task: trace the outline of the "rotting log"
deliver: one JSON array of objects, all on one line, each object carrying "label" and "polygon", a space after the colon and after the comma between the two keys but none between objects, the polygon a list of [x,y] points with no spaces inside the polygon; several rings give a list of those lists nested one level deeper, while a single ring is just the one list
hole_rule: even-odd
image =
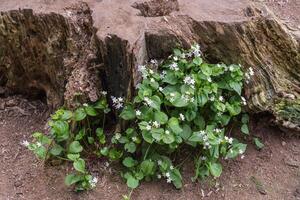
[{"label": "rotting log", "polygon": [[[167,57],[174,47],[181,46],[185,48],[196,42],[200,44],[206,59],[211,63],[223,62],[227,64],[234,63],[241,64],[246,71],[250,67],[254,68],[255,75],[245,86],[244,94],[248,101],[248,108],[251,113],[270,112],[275,116],[275,122],[283,127],[300,131],[300,105],[299,101],[300,85],[300,37],[294,34],[289,30],[266,8],[259,5],[241,2],[237,5],[239,13],[232,14],[226,20],[219,16],[212,18],[207,14],[199,15],[197,11],[205,1],[199,0],[188,4],[178,0],[162,1],[155,0],[148,2],[136,1],[116,1],[122,9],[111,7],[108,1],[89,0],[85,3],[75,3],[71,0],[66,1],[71,5],[47,4],[46,9],[39,10],[33,0],[28,2],[32,9],[11,10],[10,6],[3,8],[0,17],[0,86],[8,88],[12,91],[30,94],[42,91],[46,94],[48,105],[56,107],[64,103],[69,106],[74,106],[77,98],[81,101],[96,101],[101,90],[107,90],[109,95],[130,97],[134,91],[134,87],[140,79],[136,66],[150,59],[161,59]],[[226,0],[224,4],[235,6],[232,1]],[[214,9],[227,9],[222,7]]]}]

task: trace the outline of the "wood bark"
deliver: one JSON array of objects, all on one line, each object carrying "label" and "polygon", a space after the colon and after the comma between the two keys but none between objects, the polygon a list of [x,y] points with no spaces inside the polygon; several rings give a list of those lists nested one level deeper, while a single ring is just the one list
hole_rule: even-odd
[{"label": "wood bark", "polygon": [[[130,14],[145,17],[144,21],[137,21],[137,24],[143,24],[138,28],[139,32],[133,32],[129,37],[120,35],[121,30],[104,31],[95,12],[101,12],[101,10],[90,9],[87,3],[78,3],[65,8],[57,13],[37,13],[30,9],[25,9],[2,12],[0,16],[0,86],[22,93],[35,93],[43,91],[47,97],[48,104],[55,107],[65,104],[71,106],[76,106],[76,101],[96,101],[101,90],[107,90],[109,95],[131,97],[134,91],[134,87],[140,79],[136,66],[150,59],[164,59],[171,53],[173,48],[179,46],[187,48],[195,42],[200,44],[206,60],[213,63],[223,62],[227,64],[235,63],[243,66],[246,72],[251,66],[254,70],[255,74],[245,87],[244,94],[248,102],[248,110],[253,113],[268,112],[274,115],[276,123],[283,127],[300,131],[300,103],[299,99],[300,87],[300,38],[285,27],[268,9],[255,5],[249,5],[243,9],[244,17],[240,20],[223,21],[219,20],[201,20],[191,14],[170,14],[181,9],[177,1],[173,0],[161,5],[162,1],[153,0],[148,3],[134,3],[130,9],[138,8],[141,12]],[[93,22],[93,16],[97,22]]]}]

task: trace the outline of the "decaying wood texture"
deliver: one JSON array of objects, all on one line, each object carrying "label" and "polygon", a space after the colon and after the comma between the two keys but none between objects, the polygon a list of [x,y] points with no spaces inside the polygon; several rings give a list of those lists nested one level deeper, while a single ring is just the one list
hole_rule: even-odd
[{"label": "decaying wood texture", "polygon": [[[211,17],[213,9],[208,8],[203,13],[202,0],[195,1],[188,3],[179,0],[165,1],[117,1],[111,4],[107,1],[88,0],[87,3],[77,3],[71,0],[59,4],[55,1],[51,4],[42,4],[42,9],[38,7],[39,3],[33,0],[26,4],[30,9],[14,10],[16,5],[3,6],[0,18],[0,86],[5,87],[12,91],[30,94],[45,92],[49,106],[56,107],[64,103],[70,106],[76,106],[76,101],[96,101],[101,90],[107,90],[109,95],[130,97],[134,91],[134,87],[140,79],[136,66],[150,59],[161,59],[167,57],[175,46],[181,46],[187,48],[194,43],[199,43],[207,60],[212,63],[223,62],[227,64],[235,63],[243,66],[245,70],[252,67],[256,73],[245,87],[244,93],[248,103],[248,108],[251,113],[270,112],[275,116],[275,122],[284,127],[300,131],[300,104],[299,100],[300,86],[300,37],[289,30],[266,8],[256,4],[250,4],[245,0],[235,4],[239,9],[229,16],[224,16],[217,14]],[[225,4],[229,7],[213,8],[218,12],[229,8],[235,1],[225,0]],[[22,7],[22,1],[17,6]]]}]

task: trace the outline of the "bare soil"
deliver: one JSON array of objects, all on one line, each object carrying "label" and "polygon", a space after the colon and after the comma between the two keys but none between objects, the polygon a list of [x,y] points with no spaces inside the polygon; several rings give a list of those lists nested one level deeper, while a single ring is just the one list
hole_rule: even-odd
[{"label": "bare soil", "polygon": [[[260,139],[266,145],[262,150],[258,151],[251,140],[247,140],[248,146],[244,159],[239,158],[235,160],[223,160],[224,171],[220,179],[193,183],[190,178],[193,174],[192,160],[187,161],[183,167],[184,185],[183,190],[177,190],[164,181],[144,183],[138,189],[133,192],[132,199],[154,200],[185,199],[191,200],[202,199],[214,200],[223,199],[229,200],[233,199],[250,200],[256,199],[285,200],[300,199],[300,141],[298,137],[287,134],[272,126],[267,117],[257,116],[251,121],[251,133]],[[38,131],[45,131],[47,121],[49,114],[47,108],[41,101],[29,100],[19,96],[0,97],[0,172],[0,200],[17,200],[21,199],[32,200],[40,199],[45,200],[52,200],[85,199],[89,200],[100,199],[106,200],[111,199],[121,199],[122,195],[128,193],[126,185],[121,179],[117,170],[119,165],[105,167],[104,161],[96,160],[89,164],[91,172],[99,178],[99,182],[95,190],[78,194],[73,192],[63,184],[64,176],[71,168],[67,164],[54,166],[46,166],[20,144],[23,139],[30,139],[31,132]],[[259,0],[264,3],[289,26],[299,31],[300,27],[300,0]],[[7,1],[9,6],[14,1]]]},{"label": "bare soil", "polygon": [[[193,183],[190,179],[193,175],[193,165],[192,160],[188,160],[183,166],[184,186],[181,190],[177,190],[165,181],[144,183],[138,189],[133,192],[132,199],[154,200],[185,199],[193,200],[200,199],[241,199],[245,200],[260,199],[285,200],[300,199],[300,141],[297,137],[284,134],[277,128],[271,126],[268,117],[256,117],[251,123],[251,133],[255,136],[260,138],[266,146],[259,152],[251,140],[247,139],[248,147],[244,159],[239,158],[235,160],[223,160],[224,172],[220,179]],[[90,162],[89,169],[95,176],[99,177],[99,182],[95,190],[76,194],[64,185],[64,175],[71,169],[69,165],[46,166],[20,144],[23,139],[30,139],[31,133],[35,131],[45,131],[47,119],[49,115],[47,108],[41,101],[29,101],[19,96],[12,96],[0,99],[0,150],[1,154],[0,171],[0,200],[16,200],[23,199],[30,200],[40,199],[47,200],[86,199],[90,200],[97,199],[121,199],[122,195],[128,193],[126,185],[121,179],[117,170],[119,166],[115,164],[106,168],[103,160],[95,160]]]}]

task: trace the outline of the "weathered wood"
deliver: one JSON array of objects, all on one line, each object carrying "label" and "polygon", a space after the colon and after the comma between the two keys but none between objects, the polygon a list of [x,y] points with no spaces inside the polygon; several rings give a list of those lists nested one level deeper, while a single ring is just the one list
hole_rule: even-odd
[{"label": "weathered wood", "polygon": [[[255,74],[246,86],[244,92],[248,102],[249,112],[271,112],[275,117],[277,123],[285,127],[300,131],[299,103],[300,83],[300,51],[299,38],[293,34],[267,9],[256,5],[237,3],[242,14],[235,13],[226,20],[218,16],[209,20],[203,19],[195,9],[200,9],[197,3],[202,4],[202,0],[189,3],[173,0],[160,6],[161,2],[154,0],[146,3],[139,1],[118,1],[121,7],[129,12],[121,11],[104,1],[96,4],[95,1],[89,0],[88,2],[93,14],[84,2],[65,9],[58,9],[60,13],[52,13],[41,11],[37,13],[31,10],[22,10],[2,12],[0,18],[0,72],[2,72],[0,83],[11,89],[21,92],[27,92],[42,90],[47,94],[48,103],[54,106],[60,105],[65,101],[69,105],[73,105],[78,92],[82,94],[80,98],[85,101],[95,101],[101,89],[108,90],[109,95],[120,96],[131,96],[138,81],[137,65],[153,58],[158,59],[167,57],[173,48],[179,45],[185,48],[196,42],[200,44],[207,60],[214,63],[220,62],[241,64],[245,70],[253,67]],[[118,21],[130,20],[128,27]],[[107,19],[111,15],[124,18]],[[233,2],[227,0],[228,7]]]}]

